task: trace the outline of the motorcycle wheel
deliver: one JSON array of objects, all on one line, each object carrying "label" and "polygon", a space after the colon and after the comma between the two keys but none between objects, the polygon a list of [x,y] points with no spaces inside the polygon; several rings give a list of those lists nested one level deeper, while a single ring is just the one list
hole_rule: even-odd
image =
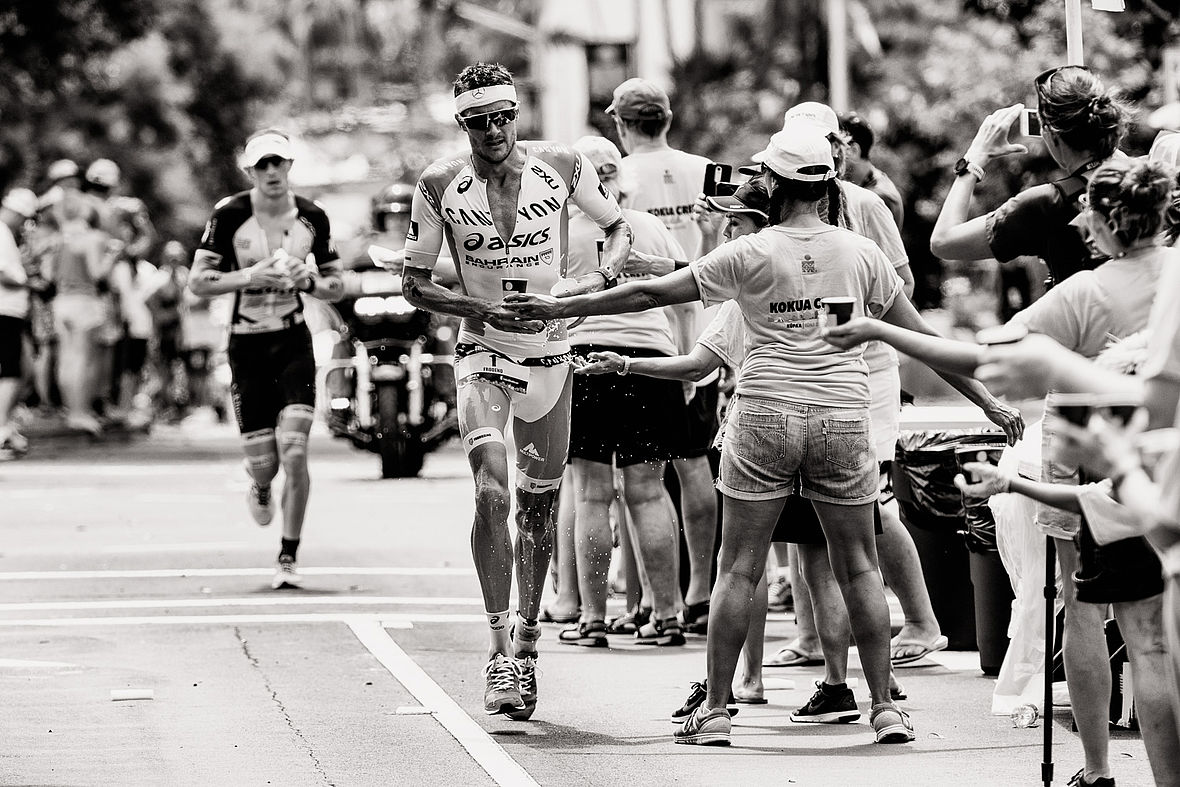
[{"label": "motorcycle wheel", "polygon": [[418,441],[410,434],[400,418],[400,391],[396,385],[379,385],[376,392],[378,421],[377,439],[383,478],[395,478],[414,477],[420,472],[424,459],[424,452]]}]

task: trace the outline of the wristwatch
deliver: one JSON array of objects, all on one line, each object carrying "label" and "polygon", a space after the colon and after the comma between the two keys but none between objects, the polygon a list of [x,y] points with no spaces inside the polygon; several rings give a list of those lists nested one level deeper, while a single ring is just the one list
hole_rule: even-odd
[{"label": "wristwatch", "polygon": [[952,169],[956,177],[960,177],[965,174],[970,174],[976,177],[977,181],[982,182],[984,178],[985,173],[982,167],[970,161],[963,156],[955,162]]},{"label": "wristwatch", "polygon": [[615,287],[618,283],[617,278],[611,276],[611,274],[609,270],[603,267],[595,268],[595,272],[601,275],[604,280],[604,288],[609,289]]}]

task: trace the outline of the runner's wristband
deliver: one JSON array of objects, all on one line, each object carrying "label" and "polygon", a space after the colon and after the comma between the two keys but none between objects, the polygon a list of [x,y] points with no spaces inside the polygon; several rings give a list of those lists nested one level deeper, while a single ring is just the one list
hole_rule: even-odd
[{"label": "runner's wristband", "polygon": [[630,367],[632,359],[628,356],[623,356],[623,365],[621,369],[617,372],[618,375],[623,376],[630,374]]}]

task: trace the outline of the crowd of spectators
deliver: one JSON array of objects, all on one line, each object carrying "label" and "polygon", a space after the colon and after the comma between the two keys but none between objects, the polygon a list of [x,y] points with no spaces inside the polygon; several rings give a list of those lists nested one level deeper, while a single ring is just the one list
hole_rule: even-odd
[{"label": "crowd of spectators", "polygon": [[0,459],[18,458],[29,449],[21,424],[46,424],[99,438],[109,430],[143,430],[158,420],[178,421],[195,406],[208,404],[222,420],[226,411],[224,397],[210,389],[209,371],[224,343],[224,322],[215,303],[193,296],[185,286],[191,253],[175,240],[161,244],[144,201],[124,192],[121,168],[112,160],[98,157],[84,168],[69,158],[52,162],[45,171],[40,195],[28,188],[14,188],[4,197],[0,247]]}]

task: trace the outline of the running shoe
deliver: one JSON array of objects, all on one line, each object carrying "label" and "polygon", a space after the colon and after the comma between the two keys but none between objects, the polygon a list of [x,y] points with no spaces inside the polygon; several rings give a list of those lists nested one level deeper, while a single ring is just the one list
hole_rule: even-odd
[{"label": "running shoe", "polygon": [[793,607],[793,599],[792,588],[787,574],[783,573],[775,576],[768,585],[768,608],[772,611],[791,611]]},{"label": "running shoe", "polygon": [[[707,695],[707,681],[692,682],[690,693],[682,706],[671,714],[672,722],[680,724],[687,720],[692,714],[704,701]],[[739,712],[737,708],[728,708],[728,712],[731,718]],[[731,691],[728,700],[728,704],[733,704],[735,700]]]},{"label": "running shoe", "polygon": [[873,706],[870,718],[876,737],[876,742],[883,744],[906,743],[915,741],[915,734],[907,713],[901,710],[894,703],[883,703]]},{"label": "running shoe", "polygon": [[525,710],[525,704],[521,694],[519,672],[516,662],[503,654],[497,653],[489,661],[484,669],[486,683],[485,694],[485,712],[489,715]]},{"label": "running shoe", "polygon": [[525,708],[518,710],[508,710],[507,715],[514,720],[528,720],[532,716],[536,706],[537,697],[536,654],[519,656],[515,660],[519,682],[520,694]]},{"label": "running shoe", "polygon": [[687,720],[673,734],[674,743],[683,744],[725,746],[730,745],[731,722],[730,715],[726,709],[712,710],[705,713],[702,705],[694,710]]},{"label": "running shoe", "polygon": [[1068,782],[1067,787],[1115,787],[1115,780],[1111,777],[1097,777],[1091,781],[1085,780],[1085,768],[1078,771]]},{"label": "running shoe", "polygon": [[854,722],[861,717],[852,690],[848,688],[836,689],[821,681],[816,681],[817,690],[806,704],[791,714],[790,718],[793,722],[804,723],[825,723],[829,724]]},{"label": "running shoe", "polygon": [[677,617],[673,617],[662,620],[652,620],[637,631],[635,636],[637,644],[661,646],[681,646],[685,644],[686,640]]},{"label": "running shoe", "polygon": [[274,509],[270,485],[263,486],[253,481],[247,495],[247,502],[250,513],[255,522],[260,526],[266,526],[270,524],[274,515]]},{"label": "running shoe", "polygon": [[279,589],[283,587],[297,588],[301,587],[303,579],[298,570],[295,558],[289,555],[280,555],[276,564],[275,572],[271,583],[272,589]]}]

